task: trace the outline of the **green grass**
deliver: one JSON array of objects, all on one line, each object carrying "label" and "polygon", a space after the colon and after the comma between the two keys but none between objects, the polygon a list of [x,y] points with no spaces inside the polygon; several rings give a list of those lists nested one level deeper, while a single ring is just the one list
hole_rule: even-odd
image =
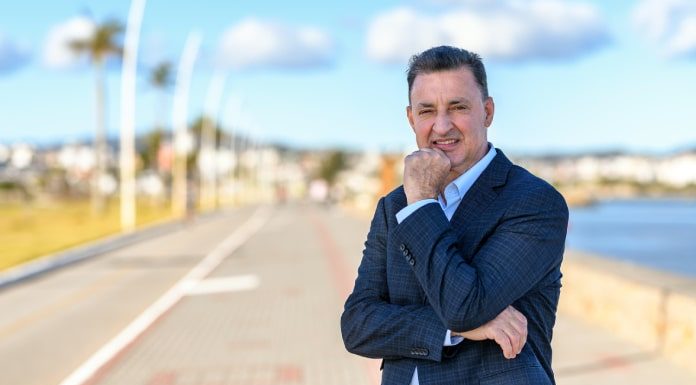
[{"label": "green grass", "polygon": [[[47,254],[63,250],[89,241],[120,232],[119,211],[118,201],[110,201],[104,215],[95,215],[91,213],[89,202],[60,202],[30,205],[11,203],[0,203],[0,271]],[[137,227],[173,218],[169,206],[160,206],[139,202],[137,210]]]}]

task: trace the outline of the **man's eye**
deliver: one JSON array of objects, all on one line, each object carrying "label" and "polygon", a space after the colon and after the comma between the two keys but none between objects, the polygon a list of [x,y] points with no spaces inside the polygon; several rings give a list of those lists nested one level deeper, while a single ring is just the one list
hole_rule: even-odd
[{"label": "man's eye", "polygon": [[456,105],[451,108],[454,110],[465,110],[467,107],[463,105]]},{"label": "man's eye", "polygon": [[420,110],[418,114],[422,116],[425,115],[426,115],[432,112],[432,110]]}]

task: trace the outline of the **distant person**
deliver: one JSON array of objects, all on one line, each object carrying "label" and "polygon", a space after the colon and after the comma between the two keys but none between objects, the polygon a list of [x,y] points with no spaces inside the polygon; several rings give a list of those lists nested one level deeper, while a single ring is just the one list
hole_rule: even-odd
[{"label": "distant person", "polygon": [[411,58],[407,75],[409,100],[406,112],[419,149],[406,157],[403,184],[379,201],[371,224],[353,292],[347,299],[341,321],[344,344],[350,352],[366,357],[383,359],[382,385],[432,384],[542,385],[555,383],[551,362],[551,340],[561,285],[560,268],[567,230],[568,212],[564,199],[553,187],[516,165],[486,139],[494,114],[494,101],[488,94],[485,68],[479,56],[463,49],[442,46],[427,50]]},{"label": "distant person", "polygon": [[310,199],[314,202],[321,203],[325,203],[328,201],[329,189],[328,183],[322,179],[315,179],[310,182],[309,189],[309,193]]},{"label": "distant person", "polygon": [[185,215],[186,221],[191,222],[195,219],[197,208],[198,194],[198,190],[196,184],[192,179],[188,179],[186,184],[186,188]]}]

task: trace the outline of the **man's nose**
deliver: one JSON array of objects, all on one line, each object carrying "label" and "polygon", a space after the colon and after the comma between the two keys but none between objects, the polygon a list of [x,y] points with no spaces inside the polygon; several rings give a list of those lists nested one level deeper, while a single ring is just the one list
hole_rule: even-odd
[{"label": "man's nose", "polygon": [[438,113],[434,122],[433,131],[439,135],[445,135],[451,130],[452,126],[452,122],[449,116],[449,114],[445,113]]}]

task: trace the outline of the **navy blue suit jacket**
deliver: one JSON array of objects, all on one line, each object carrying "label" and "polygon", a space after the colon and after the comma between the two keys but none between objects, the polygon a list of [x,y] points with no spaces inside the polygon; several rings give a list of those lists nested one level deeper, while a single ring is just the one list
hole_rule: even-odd
[{"label": "navy blue suit jacket", "polygon": [[[562,196],[550,185],[509,161],[498,149],[496,156],[467,193],[450,222],[438,204],[426,204],[398,224],[394,215],[408,204],[401,186],[379,201],[368,235],[353,292],[347,299],[341,321],[342,334],[346,348],[351,352],[366,357],[383,359],[382,385],[408,385],[417,365],[420,385],[451,384],[527,384],[542,385],[555,383],[551,366],[551,340],[561,283],[560,267],[564,249],[569,211]],[[495,341],[465,341],[453,347],[443,347],[446,330],[463,331],[474,329],[493,319],[510,304],[526,316],[528,323],[528,339],[522,353],[508,361]]]}]

